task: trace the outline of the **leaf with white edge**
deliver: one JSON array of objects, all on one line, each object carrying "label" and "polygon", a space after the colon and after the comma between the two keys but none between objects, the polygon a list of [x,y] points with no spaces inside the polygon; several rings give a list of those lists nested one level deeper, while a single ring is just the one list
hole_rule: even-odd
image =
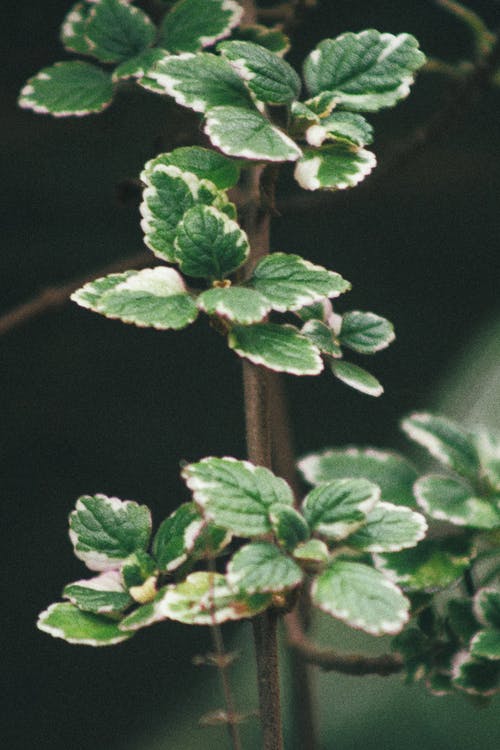
[{"label": "leaf with white edge", "polygon": [[173,97],[177,103],[198,112],[205,112],[210,108],[227,105],[252,112],[255,108],[250,95],[243,82],[233,69],[227,60],[210,53],[183,53],[166,57],[161,61],[149,72],[148,76],[157,82],[164,92]]},{"label": "leaf with white edge", "polygon": [[221,553],[230,543],[232,539],[232,532],[220,527],[209,521],[205,521],[196,534],[193,539],[194,543],[190,556],[197,560],[205,559],[212,560]]},{"label": "leaf with white edge", "polygon": [[176,569],[187,560],[189,552],[193,548],[196,535],[205,523],[194,503],[184,503],[162,522],[154,538],[152,549],[155,558],[161,571],[170,572]]},{"label": "leaf with white edge", "polygon": [[500,491],[500,436],[484,429],[480,429],[473,432],[474,441],[479,456],[482,471],[493,490]]},{"label": "leaf with white edge", "polygon": [[123,564],[121,570],[121,574],[126,587],[129,588],[141,586],[157,571],[157,565],[155,560],[147,553],[139,549],[129,557]]},{"label": "leaf with white edge", "polygon": [[241,266],[246,260],[250,252],[250,248],[247,235],[238,224],[213,206],[198,205],[186,212],[178,227],[175,242],[175,257],[181,269],[186,275],[198,278],[205,278],[215,280],[221,280]]},{"label": "leaf with white edge", "polygon": [[143,174],[147,176],[159,164],[166,166],[175,166],[183,172],[190,172],[200,179],[210,180],[219,190],[225,190],[237,184],[240,174],[240,169],[237,163],[214,150],[197,146],[179,147],[171,152],[161,154],[148,162],[145,166]]},{"label": "leaf with white edge", "polygon": [[86,284],[71,295],[71,300],[75,302],[86,309],[95,310],[102,296],[130,277],[134,275],[135,271],[127,271],[122,273],[112,274],[94,280]]},{"label": "leaf with white edge", "polygon": [[74,548],[75,555],[86,564],[89,569],[95,571],[104,571],[116,569],[133,553],[139,550],[145,550],[148,544],[151,532],[151,516],[149,508],[132,501],[122,501],[117,498],[98,494],[94,496],[83,496],[78,499],[74,510],[70,515],[69,522],[70,528],[69,535]]},{"label": "leaf with white edge", "polygon": [[121,64],[117,66],[113,73],[113,81],[125,80],[132,78],[141,78],[148,75],[149,72],[155,64],[169,54],[166,51],[158,48],[149,48],[129,59],[124,60]]},{"label": "leaf with white edge", "polygon": [[478,632],[473,638],[471,642],[471,653],[475,656],[485,658],[489,660],[500,660],[500,629],[496,628],[489,628]]},{"label": "leaf with white edge", "polygon": [[252,286],[270,301],[274,310],[281,312],[298,310],[306,305],[319,301],[325,298],[334,298],[349,290],[352,286],[341,275],[305,260],[297,255],[277,252],[266,256],[257,265],[249,282]]},{"label": "leaf with white edge", "polygon": [[437,520],[446,521],[458,526],[466,526],[481,529],[491,529],[500,527],[500,511],[490,502],[483,498],[475,496],[474,490],[467,484],[459,479],[451,476],[427,475],[416,481],[414,491],[417,502],[427,515]]},{"label": "leaf with white edge", "polygon": [[304,499],[303,506],[304,517],[312,529],[332,539],[343,539],[365,523],[367,514],[376,506],[380,497],[380,490],[378,486],[365,479],[351,479],[347,478],[336,480],[320,485],[309,492]]},{"label": "leaf with white edge", "polygon": [[302,582],[303,574],[298,565],[275,545],[269,542],[262,541],[249,544],[239,549],[233,556],[228,565],[226,577],[229,585],[248,594],[280,592],[284,590],[294,588]]},{"label": "leaf with white edge", "polygon": [[311,590],[312,602],[322,610],[343,621],[350,626],[364,631],[373,635],[392,634],[398,633],[409,619],[409,602],[397,586],[388,580],[379,572],[365,564],[338,559],[334,561],[314,582]]},{"label": "leaf with white edge", "polygon": [[341,344],[353,350],[363,354],[372,354],[389,346],[391,342],[395,339],[394,329],[392,323],[384,318],[370,312],[351,311],[346,313],[342,316],[342,326],[339,336],[339,340]]},{"label": "leaf with white edge", "polygon": [[312,98],[311,98],[304,102],[305,106],[320,118],[325,118],[330,115],[337,106],[338,102],[338,98],[333,92],[325,91]]},{"label": "leaf with white edge", "polygon": [[233,32],[232,38],[257,44],[281,56],[285,54],[290,48],[290,39],[278,28],[270,28],[266,26],[258,24],[239,25]]},{"label": "leaf with white edge", "polygon": [[405,590],[434,592],[445,588],[458,579],[470,564],[471,552],[468,543],[460,538],[449,538],[438,542],[434,540],[423,540],[416,547],[399,552],[374,555],[375,566],[392,581],[401,585]]},{"label": "leaf with white edge", "polygon": [[318,539],[311,539],[298,545],[293,551],[293,556],[298,560],[306,564],[309,563],[315,563],[322,564],[328,562],[330,558],[330,554],[327,545],[322,541]]},{"label": "leaf with white edge", "polygon": [[77,581],[66,586],[63,592],[63,597],[67,599],[81,610],[98,614],[112,614],[121,612],[129,607],[134,601],[125,589],[120,571],[115,570],[109,570],[92,579]]},{"label": "leaf with white edge", "polygon": [[435,458],[458,473],[470,478],[476,478],[479,470],[479,456],[473,441],[473,437],[456,424],[447,418],[426,413],[414,413],[402,421],[401,427],[408,437],[427,449]]},{"label": "leaf with white edge", "polygon": [[153,44],[156,34],[155,26],[144,12],[126,0],[95,0],[86,25],[85,34],[90,46],[90,53],[99,60],[106,63],[119,63],[134,57]]},{"label": "leaf with white edge", "polygon": [[339,142],[322,148],[306,151],[296,165],[294,175],[296,180],[303,189],[310,190],[324,189],[335,190],[341,190],[356,186],[368,176],[376,166],[377,162],[375,155],[370,151]]},{"label": "leaf with white edge", "polygon": [[55,603],[40,614],[37,624],[39,629],[56,638],[60,638],[71,644],[94,646],[93,647],[114,645],[130,638],[132,634],[123,632],[118,628],[118,624],[109,618],[104,616],[82,611],[70,603]]},{"label": "leaf with white edge", "polygon": [[298,544],[306,541],[310,535],[309,527],[302,515],[289,505],[276,504],[270,507],[269,517],[271,522],[272,528],[278,542],[286,549],[290,551],[296,548]]},{"label": "leaf with white edge", "polygon": [[66,16],[61,27],[60,34],[60,40],[66,50],[81,54],[90,54],[90,44],[85,35],[89,15],[92,8],[91,4],[85,1],[76,3],[71,9]]},{"label": "leaf with white edge", "polygon": [[270,310],[271,306],[267,299],[255,290],[242,287],[215,287],[204,292],[199,296],[197,301],[198,307],[209,315],[218,315],[236,323],[247,324],[258,322],[262,320]]},{"label": "leaf with white edge", "polygon": [[155,606],[158,615],[186,624],[199,625],[209,625],[218,624],[231,620],[237,620],[252,617],[266,609],[271,604],[271,596],[266,594],[249,595],[241,593],[235,593],[229,585],[224,576],[220,574],[200,571],[191,574],[181,584],[168,586],[163,596]]},{"label": "leaf with white edge", "polygon": [[186,466],[182,471],[182,475],[193,494],[195,502],[203,509],[204,513],[218,525],[244,537],[251,537],[270,532],[272,527],[269,517],[269,509],[276,504],[282,504],[292,506],[294,501],[292,491],[286,482],[265,468],[255,466],[249,462],[228,458],[208,457],[197,463]]},{"label": "leaf with white edge", "polygon": [[111,75],[92,64],[80,61],[57,63],[40,71],[37,75],[29,79],[27,83],[21,91],[18,103],[21,108],[30,109],[39,114],[51,114],[56,117],[79,116],[100,112],[110,105],[113,97],[113,86]]},{"label": "leaf with white edge", "polygon": [[312,146],[318,147],[322,146],[325,140],[343,141],[356,146],[361,147],[370,144],[373,140],[373,128],[365,119],[362,115],[349,112],[333,112],[333,113],[317,121],[308,127],[305,133],[306,140]]},{"label": "leaf with white edge", "polygon": [[334,332],[328,325],[319,320],[311,319],[305,323],[300,332],[313,342],[313,343],[322,353],[335,358],[339,358],[343,355]]},{"label": "leaf with white edge", "polygon": [[422,515],[404,507],[385,502],[380,502],[367,515],[366,523],[349,537],[347,545],[369,552],[394,552],[413,547],[425,536],[427,529],[427,523]]},{"label": "leaf with white edge", "polygon": [[243,14],[243,9],[240,3],[233,0],[179,0],[169,11],[165,16],[161,25],[159,41],[172,52],[194,52],[203,47],[209,46],[230,34],[233,27],[237,26]]},{"label": "leaf with white edge", "polygon": [[118,625],[120,631],[132,634],[136,631],[152,625],[165,619],[165,616],[160,613],[156,605],[163,597],[165,593],[165,587],[158,592],[153,600],[139,607],[121,620]]},{"label": "leaf with white edge", "polygon": [[347,385],[367,395],[378,397],[384,392],[384,388],[380,383],[372,374],[360,367],[344,360],[334,360],[330,363],[332,372],[337,378]]},{"label": "leaf with white edge", "polygon": [[294,69],[285,61],[277,55],[258,44],[246,41],[230,41],[219,44],[218,49],[230,62],[237,73],[241,76],[255,96],[260,101],[278,105],[288,104],[297,99],[300,93],[301,81]]},{"label": "leaf with white edge", "polygon": [[340,478],[365,478],[377,484],[381,491],[381,500],[399,505],[414,506],[413,485],[419,475],[413,465],[402,456],[392,451],[383,451],[372,448],[347,447],[336,449],[328,449],[318,453],[307,455],[299,461],[298,466],[306,481],[314,485]]},{"label": "leaf with white edge", "polygon": [[481,623],[486,626],[492,626],[500,630],[500,590],[487,587],[478,590],[474,598],[474,611],[476,616]]},{"label": "leaf with white edge", "polygon": [[247,359],[257,365],[262,365],[272,370],[301,376],[319,374],[323,368],[323,363],[319,351],[309,339],[302,335],[294,326],[265,323],[259,323],[246,326],[234,326],[228,337],[228,344],[239,356]]},{"label": "leaf with white edge", "polygon": [[418,48],[418,41],[409,34],[394,35],[370,29],[357,34],[348,32],[335,39],[324,39],[307,58],[304,64],[304,75],[307,87],[312,97],[324,92],[331,92],[343,107],[357,111],[376,111],[382,108],[392,106],[407,96],[414,79],[414,73],[425,63],[425,56]]},{"label": "leaf with white edge", "polygon": [[460,689],[471,695],[491,696],[500,691],[500,661],[494,660],[489,660],[475,657],[467,651],[462,651],[457,654],[452,667],[452,682],[455,687]]},{"label": "leaf with white edge", "polygon": [[295,312],[301,320],[308,323],[311,320],[318,320],[329,325],[333,332],[335,333],[335,327],[329,323],[333,314],[332,304],[329,299],[323,299],[323,300],[306,306]]},{"label": "leaf with white edge", "polygon": [[296,161],[302,154],[301,150],[292,139],[274,125],[255,109],[250,109],[239,106],[215,106],[208,110],[204,129],[213,144],[225,154],[252,160],[277,162]]}]

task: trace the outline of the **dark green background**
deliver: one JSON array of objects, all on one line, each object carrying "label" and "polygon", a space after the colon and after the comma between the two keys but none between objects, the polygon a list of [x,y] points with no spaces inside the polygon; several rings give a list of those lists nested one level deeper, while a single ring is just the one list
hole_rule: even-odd
[{"label": "dark green background", "polygon": [[[204,322],[183,333],[159,333],[120,325],[69,305],[9,334],[0,341],[2,502],[5,534],[2,571],[5,579],[2,671],[7,676],[6,729],[2,735],[10,748],[123,749],[128,737],[165,736],[164,740],[141,746],[187,750],[189,742],[169,733],[183,699],[188,704],[192,743],[207,748],[226,748],[222,731],[194,729],[199,707],[190,687],[209,676],[191,666],[190,657],[206,647],[206,632],[165,623],[121,647],[98,650],[72,647],[39,633],[33,625],[38,611],[57,598],[64,583],[86,575],[82,565],[73,558],[67,536],[67,515],[79,494],[98,491],[149,503],[158,522],[187,495],[178,477],[179,461],[211,454],[244,456],[239,361]],[[455,129],[373,187],[335,195],[315,215],[296,210],[275,220],[273,248],[301,254],[341,272],[355,287],[343,307],[371,309],[395,321],[398,343],[373,359],[373,370],[386,386],[386,395],[377,401],[349,390],[327,376],[288,380],[298,452],[349,442],[398,446],[398,419],[408,409],[428,406],[450,360],[468,347],[481,352],[476,337],[479,327],[498,315],[499,157],[500,89],[474,102]],[[6,310],[45,287],[86,273],[142,248],[137,209],[116,200],[116,185],[125,178],[137,176],[145,160],[156,153],[168,132],[183,144],[190,119],[162,99],[140,92],[122,97],[102,116],[60,121],[16,109],[16,94],[27,77],[54,60],[65,59],[58,42],[58,26],[69,5],[68,0],[11,3],[2,15],[2,43],[7,52],[2,79],[4,110],[0,124],[3,167],[3,238],[0,256],[1,308]],[[337,685],[332,704],[324,705],[325,726],[337,725],[336,733],[324,732],[324,748],[378,750],[407,748],[494,750],[499,744],[498,704],[480,713],[463,698],[424,700],[422,688],[404,688],[394,679],[388,694],[380,677],[358,682],[329,675],[327,683]],[[428,1],[325,0],[296,37],[295,63],[321,38],[368,27],[416,34],[426,53],[457,61],[470,53],[470,39],[463,27]],[[382,156],[442,104],[447,91],[444,80],[422,76],[408,102],[372,118],[377,134],[375,151]],[[500,23],[498,2],[470,2],[492,25]],[[209,687],[208,706],[218,707],[220,700]],[[296,189],[284,178],[282,198]],[[473,387],[462,398],[474,400]]]}]

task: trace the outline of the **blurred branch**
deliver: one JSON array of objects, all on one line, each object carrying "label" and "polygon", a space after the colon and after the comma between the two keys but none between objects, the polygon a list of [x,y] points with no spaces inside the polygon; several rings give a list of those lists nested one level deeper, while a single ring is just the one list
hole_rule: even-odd
[{"label": "blurred branch", "polygon": [[476,12],[462,4],[453,0],[435,0],[436,4],[440,7],[449,12],[466,25],[472,33],[474,39],[476,56],[479,60],[489,53],[496,40],[496,35],[491,32],[481,17]]}]

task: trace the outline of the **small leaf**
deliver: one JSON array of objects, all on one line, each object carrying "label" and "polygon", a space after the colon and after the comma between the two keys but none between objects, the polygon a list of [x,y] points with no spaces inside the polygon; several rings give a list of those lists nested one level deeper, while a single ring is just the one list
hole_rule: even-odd
[{"label": "small leaf", "polygon": [[278,128],[273,125],[258,110],[245,108],[240,104],[236,106],[213,106],[208,110],[205,127],[205,131],[213,144],[226,154],[252,160],[278,162],[295,161],[303,154],[294,141]]},{"label": "small leaf", "polygon": [[294,588],[301,583],[303,576],[302,571],[292,559],[281,552],[277,546],[271,543],[263,541],[249,544],[239,549],[233,556],[227,568],[227,580],[229,585],[247,594],[280,592],[284,590]]},{"label": "small leaf", "polygon": [[[341,141],[360,147],[371,144],[373,140],[373,129],[363,116],[356,113],[342,112],[334,112],[321,119],[316,115],[314,121],[307,128],[305,135],[307,142],[312,146],[318,147],[322,146],[325,140]],[[308,108],[307,109],[314,117],[314,112]]]},{"label": "small leaf", "polygon": [[102,646],[114,645],[130,638],[132,634],[123,632],[118,628],[118,624],[109,618],[88,612],[83,612],[71,603],[56,603],[40,614],[37,624],[38,628],[56,638],[60,638],[71,644],[86,645],[97,647]]},{"label": "small leaf", "polygon": [[90,46],[91,54],[102,62],[111,63],[119,63],[136,56],[154,42],[156,34],[155,26],[144,12],[126,0],[96,0],[90,13],[85,30],[85,34]]},{"label": "small leaf", "polygon": [[148,75],[149,71],[153,68],[155,64],[169,54],[166,51],[158,48],[149,48],[129,59],[124,60],[121,64],[117,66],[113,73],[113,82],[133,78],[138,79]]},{"label": "small leaf", "polygon": [[489,660],[500,660],[500,629],[496,628],[489,628],[478,632],[473,638],[471,642],[471,653],[475,656],[485,658]]},{"label": "small leaf", "polygon": [[339,142],[335,144],[321,147],[317,149],[306,151],[296,165],[294,175],[296,180],[303,189],[310,190],[324,189],[335,190],[341,190],[356,186],[368,176],[376,166],[376,157],[372,152],[365,149],[352,147],[348,144]]},{"label": "small leaf", "polygon": [[101,494],[93,496],[83,496],[76,502],[76,508],[70,515],[70,537],[76,556],[85,563],[90,570],[103,571],[117,569],[129,555],[137,551],[146,549],[151,531],[151,515],[148,507],[131,501],[122,501],[115,497],[108,497]]},{"label": "small leaf", "polygon": [[125,589],[120,571],[114,570],[109,570],[90,580],[80,580],[67,585],[63,592],[63,597],[67,599],[81,610],[98,614],[114,614],[123,611],[134,602]]},{"label": "small leaf", "polygon": [[466,651],[458,652],[453,664],[452,675],[453,685],[471,695],[491,696],[498,692],[500,688],[500,661],[491,661],[473,656]]},{"label": "small leaf", "polygon": [[160,164],[166,166],[175,166],[183,172],[188,172],[193,174],[201,180],[210,180],[220,191],[233,187],[239,181],[240,169],[236,162],[211,149],[195,146],[177,148],[170,152],[161,154],[148,162],[145,166],[143,174],[147,176],[154,171],[155,167]]},{"label": "small leaf", "polygon": [[484,429],[480,429],[473,434],[475,444],[480,459],[481,469],[491,487],[495,491],[500,491],[500,436]]},{"label": "small leaf", "polygon": [[259,101],[275,104],[288,104],[297,99],[300,93],[301,82],[299,77],[291,66],[278,56],[258,44],[246,41],[230,41],[219,44],[218,49],[231,63],[236,72],[244,79],[252,92]]},{"label": "small leaf", "polygon": [[438,460],[464,476],[475,479],[479,470],[479,458],[472,437],[453,422],[443,417],[425,413],[414,413],[402,421],[402,428],[409,438],[415,441],[425,448]]},{"label": "small leaf", "polygon": [[340,478],[365,478],[377,484],[381,491],[381,500],[399,505],[410,506],[414,505],[413,485],[418,475],[416,469],[405,458],[394,452],[382,451],[372,448],[347,447],[342,449],[330,449],[317,453],[308,455],[299,461],[298,466],[307,482],[314,485]]},{"label": "small leaf", "polygon": [[269,300],[273,308],[281,313],[290,310],[298,310],[306,305],[319,301],[325,298],[334,298],[347,291],[351,288],[350,283],[337,273],[313,264],[297,255],[282,253],[273,253],[263,258],[256,267],[250,280],[251,285],[265,297]]},{"label": "small leaf", "polygon": [[306,541],[310,535],[310,531],[307,523],[301,514],[289,505],[276,504],[271,507],[269,515],[273,531],[276,537],[277,541],[289,551],[295,549],[298,544]]},{"label": "small leaf", "polygon": [[218,40],[229,35],[233,27],[237,26],[243,13],[243,9],[239,3],[234,0],[179,0],[169,11],[165,16],[160,28],[160,42],[172,52],[194,52],[203,47],[210,46]]},{"label": "small leaf", "polygon": [[245,461],[238,461],[234,459],[209,457],[197,463],[186,466],[183,470],[182,474],[189,488],[193,493],[195,502],[202,507],[204,513],[218,525],[231,531],[235,534],[245,537],[257,536],[272,531],[268,513],[272,505],[279,504],[293,506],[293,495],[290,488],[284,480],[277,477],[268,470]]},{"label": "small leaf", "polygon": [[351,535],[348,540],[347,545],[370,552],[394,552],[407,548],[414,547],[424,537],[427,530],[427,523],[422,515],[404,507],[380,501],[368,514],[365,524]]},{"label": "small leaf", "polygon": [[365,479],[337,479],[314,488],[305,498],[303,504],[303,512],[310,528],[332,539],[341,539],[349,535],[365,522],[366,515],[374,508],[380,497],[380,491],[377,486]]},{"label": "small leaf", "polygon": [[293,552],[293,556],[298,560],[304,563],[325,563],[329,561],[330,555],[327,545],[322,541],[318,539],[311,539],[298,545]]},{"label": "small leaf", "polygon": [[492,626],[500,630],[500,591],[492,588],[487,587],[478,590],[474,598],[474,612],[480,623],[486,626]]},{"label": "small leaf", "polygon": [[286,54],[290,47],[290,40],[278,27],[272,28],[258,24],[241,24],[233,32],[232,37],[236,39],[255,43],[277,54],[282,55]]},{"label": "small leaf", "polygon": [[165,619],[165,617],[158,611],[157,604],[163,597],[165,593],[165,588],[162,588],[156,595],[154,600],[140,606],[120,621],[118,625],[120,631],[133,635],[134,632],[145,627],[152,625]]},{"label": "small leaf", "polygon": [[19,106],[43,114],[51,114],[57,117],[74,116],[80,116],[100,112],[111,104],[113,96],[113,86],[110,74],[91,64],[79,61],[57,63],[40,71],[37,75],[29,79],[26,85],[22,90],[19,99]]},{"label": "small leaf", "polygon": [[335,358],[339,358],[343,355],[334,332],[329,326],[319,320],[312,319],[306,322],[301,331],[302,335],[306,336],[322,353]]},{"label": "small leaf", "polygon": [[85,35],[88,19],[92,6],[86,1],[84,2],[78,2],[74,5],[66,16],[61,27],[60,34],[60,39],[66,50],[81,54],[90,54],[90,44]]},{"label": "small leaf", "polygon": [[367,565],[343,560],[336,560],[314,581],[311,593],[313,603],[324,611],[343,621],[351,627],[358,628],[373,635],[392,634],[398,633],[408,620],[409,603],[400,590],[380,573]]},{"label": "small leaf", "polygon": [[198,297],[197,306],[210,315],[217,315],[244,325],[261,321],[267,314],[271,308],[270,303],[260,293],[255,290],[242,287],[215,287],[204,292]]},{"label": "small leaf", "polygon": [[176,569],[186,561],[189,553],[194,545],[194,541],[204,523],[203,519],[194,503],[184,503],[162,522],[154,538],[152,550],[161,571],[170,572]]},{"label": "small leaf", "polygon": [[212,206],[199,205],[192,208],[185,213],[182,220],[178,226],[175,242],[175,257],[184,273],[191,277],[222,280],[226,276],[241,266],[246,260],[250,251],[247,235],[236,222],[230,219],[223,213]]},{"label": "small leaf", "polygon": [[236,74],[227,60],[210,53],[183,54],[164,57],[148,75],[162,87],[163,91],[173,97],[178,104],[192,109],[197,112],[205,112],[210,108],[226,105],[252,111],[254,106],[249,93],[240,77]]},{"label": "small leaf", "polygon": [[377,397],[381,395],[384,391],[383,387],[376,378],[364,369],[343,360],[335,360],[331,362],[331,368],[333,373],[336,377],[347,385],[367,395]]},{"label": "small leaf", "polygon": [[293,326],[264,323],[245,326],[234,326],[229,335],[228,339],[229,347],[235,351],[239,356],[250,360],[253,364],[262,365],[277,372],[285,372],[296,375],[316,375],[322,371],[323,365],[320,354],[317,348]]},{"label": "small leaf", "polygon": [[455,525],[483,529],[490,529],[500,527],[500,511],[488,500],[475,496],[473,489],[462,481],[454,477],[449,476],[429,475],[420,478],[415,484],[414,489],[416,500],[426,514],[437,520],[448,521]]},{"label": "small leaf", "polygon": [[395,337],[393,325],[386,319],[369,312],[352,311],[342,315],[342,326],[339,336],[339,340],[341,344],[353,350],[363,354],[372,354],[385,348],[393,341]]},{"label": "small leaf", "polygon": [[127,588],[137,587],[143,584],[155,573],[157,568],[156,561],[147,553],[139,549],[129,557],[123,564],[121,571],[122,578]]},{"label": "small leaf", "polygon": [[418,41],[410,34],[400,34],[396,36],[371,29],[357,34],[348,32],[335,39],[324,39],[307,58],[304,65],[304,75],[307,87],[313,97],[323,92],[329,92],[334,95],[338,103],[349,109],[356,111],[376,111],[384,107],[393,106],[401,99],[407,96],[414,79],[414,72],[424,64],[425,56],[418,49]]}]

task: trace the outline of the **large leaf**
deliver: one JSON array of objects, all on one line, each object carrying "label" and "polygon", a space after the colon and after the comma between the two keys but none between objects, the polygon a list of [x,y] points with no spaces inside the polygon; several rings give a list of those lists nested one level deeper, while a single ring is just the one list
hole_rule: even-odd
[{"label": "large leaf", "polygon": [[357,111],[376,111],[384,107],[392,106],[408,95],[415,71],[425,63],[425,56],[418,49],[418,41],[409,34],[400,34],[396,36],[371,29],[357,34],[348,32],[335,39],[326,39],[309,55],[304,64],[304,77],[309,91],[314,97],[322,92],[332,92],[338,103],[349,109]]},{"label": "large leaf", "polygon": [[276,503],[293,506],[293,495],[291,489],[284,480],[277,477],[268,470],[245,461],[238,461],[234,459],[209,457],[197,463],[186,466],[183,470],[182,474],[189,488],[193,491],[195,502],[202,507],[204,513],[218,525],[231,531],[235,534],[246,537],[250,537],[271,532],[269,509]]},{"label": "large leaf", "polygon": [[229,334],[228,341],[230,348],[234,349],[239,356],[250,360],[254,364],[263,365],[273,370],[298,375],[317,375],[323,370],[323,363],[318,349],[293,326],[264,323],[258,323],[246,326],[234,326]]},{"label": "large leaf", "polygon": [[367,371],[360,367],[344,360],[333,360],[330,364],[332,372],[337,378],[347,385],[367,395],[377,397],[381,395],[384,391],[383,387],[375,377]]},{"label": "large leaf", "polygon": [[161,25],[159,42],[172,52],[194,52],[203,47],[208,46],[230,34],[232,28],[238,24],[243,13],[242,5],[234,0],[179,0],[169,11],[165,16]]},{"label": "large leaf", "polygon": [[386,319],[370,312],[351,311],[342,315],[342,326],[339,336],[339,340],[341,344],[355,351],[365,354],[372,354],[387,347],[393,341],[395,337],[393,325]]},{"label": "large leaf", "polygon": [[90,53],[101,61],[108,63],[119,63],[134,57],[155,42],[156,28],[146,14],[127,0],[95,0],[86,25],[85,34],[90,46]]},{"label": "large leaf", "polygon": [[314,581],[311,593],[313,603],[324,611],[345,622],[352,627],[361,629],[373,635],[394,634],[399,632],[408,620],[409,602],[398,588],[377,571],[365,564],[343,560],[336,560]]},{"label": "large leaf", "polygon": [[291,66],[277,55],[258,44],[245,41],[231,41],[220,44],[218,48],[231,63],[238,74],[246,81],[248,86],[258,100],[274,104],[288,104],[299,97],[301,86],[300,78]]},{"label": "large leaf", "polygon": [[334,112],[320,119],[313,111],[307,108],[296,110],[296,116],[302,121],[306,120],[307,128],[305,132],[306,140],[310,145],[318,147],[322,146],[325,140],[341,141],[360,147],[370,144],[373,139],[373,128],[362,115],[349,112]]},{"label": "large leaf", "polygon": [[337,273],[313,264],[297,255],[281,253],[272,253],[261,260],[255,269],[250,282],[253,287],[269,300],[273,309],[282,312],[289,310],[297,310],[307,305],[326,298],[334,298],[347,291],[351,288],[350,283]]},{"label": "large leaf", "polygon": [[210,315],[218,315],[236,323],[247,324],[261,321],[271,309],[271,303],[256,290],[235,286],[230,287],[215,287],[204,292],[198,297],[197,306]]},{"label": "large leaf", "polygon": [[70,603],[56,603],[40,614],[37,624],[39,629],[57,638],[61,638],[71,644],[86,645],[97,647],[102,646],[114,645],[130,638],[133,633],[122,632],[118,627],[118,623],[104,616],[82,611]]},{"label": "large leaf", "polygon": [[339,142],[316,149],[306,151],[296,165],[294,175],[296,180],[303,189],[310,190],[324,189],[335,190],[341,190],[356,186],[370,174],[375,167],[377,162],[374,154],[370,151]]},{"label": "large leaf", "polygon": [[205,127],[205,131],[214,145],[226,154],[252,160],[278,162],[295,161],[303,154],[294,141],[256,110],[240,106],[227,105],[225,106],[215,106],[208,110]]},{"label": "large leaf", "polygon": [[81,54],[90,54],[90,44],[85,35],[88,18],[93,5],[85,1],[76,3],[67,14],[62,24],[60,32],[60,39],[66,50]]},{"label": "large leaf", "polygon": [[483,498],[476,496],[472,488],[465,482],[451,476],[429,475],[420,478],[416,483],[414,489],[416,499],[421,508],[430,516],[438,520],[448,521],[455,525],[483,529],[490,529],[500,527],[500,510],[491,502]]},{"label": "large leaf", "polygon": [[167,572],[173,571],[186,561],[189,553],[193,547],[195,538],[204,522],[195,504],[191,503],[184,503],[162,522],[154,538],[152,550],[160,570]]},{"label": "large leaf", "polygon": [[79,498],[69,520],[70,528],[69,534],[77,557],[85,562],[88,568],[95,571],[105,571],[118,568],[134,551],[146,549],[151,533],[151,515],[148,507],[132,501],[122,501],[117,498],[98,494],[94,496],[83,496]]},{"label": "large leaf", "polygon": [[51,114],[57,117],[74,116],[80,116],[100,112],[111,103],[113,95],[113,86],[111,75],[92,64],[80,61],[58,63],[43,69],[35,76],[29,79],[26,85],[22,90],[19,99],[19,106],[43,114]]},{"label": "large leaf", "polygon": [[227,582],[233,587],[247,594],[274,592],[278,592],[296,587],[301,583],[303,576],[301,569],[291,558],[281,552],[277,546],[269,542],[262,541],[249,544],[239,549],[233,556],[227,568]]},{"label": "large leaf", "polygon": [[427,523],[422,515],[404,507],[398,506],[385,502],[379,502],[368,514],[365,524],[351,535],[348,540],[348,545],[369,552],[393,552],[413,547],[424,537],[427,529]]},{"label": "large leaf", "polygon": [[240,171],[238,163],[213,150],[197,146],[179,147],[171,152],[160,154],[145,165],[143,175],[147,176],[152,173],[157,165],[172,166],[176,167],[182,171],[191,173],[200,179],[210,180],[221,191],[232,187],[238,182]]},{"label": "large leaf", "polygon": [[329,538],[336,539],[341,539],[350,534],[365,522],[366,514],[374,508],[380,497],[380,490],[376,485],[365,479],[352,479],[346,478],[336,480],[320,485],[309,492],[304,501],[303,506],[304,515],[310,527]]},{"label": "large leaf", "polygon": [[63,597],[67,599],[81,610],[98,614],[114,614],[123,611],[133,603],[133,599],[125,589],[120,571],[114,570],[109,570],[91,579],[77,581],[67,585],[63,592]]},{"label": "large leaf", "polygon": [[408,506],[414,505],[413,493],[412,489],[418,475],[416,469],[405,458],[394,452],[382,451],[372,448],[347,447],[342,449],[330,449],[306,456],[300,460],[298,466],[307,481],[312,484],[318,484],[340,478],[366,478],[378,485],[381,491],[381,500],[388,502]]}]

